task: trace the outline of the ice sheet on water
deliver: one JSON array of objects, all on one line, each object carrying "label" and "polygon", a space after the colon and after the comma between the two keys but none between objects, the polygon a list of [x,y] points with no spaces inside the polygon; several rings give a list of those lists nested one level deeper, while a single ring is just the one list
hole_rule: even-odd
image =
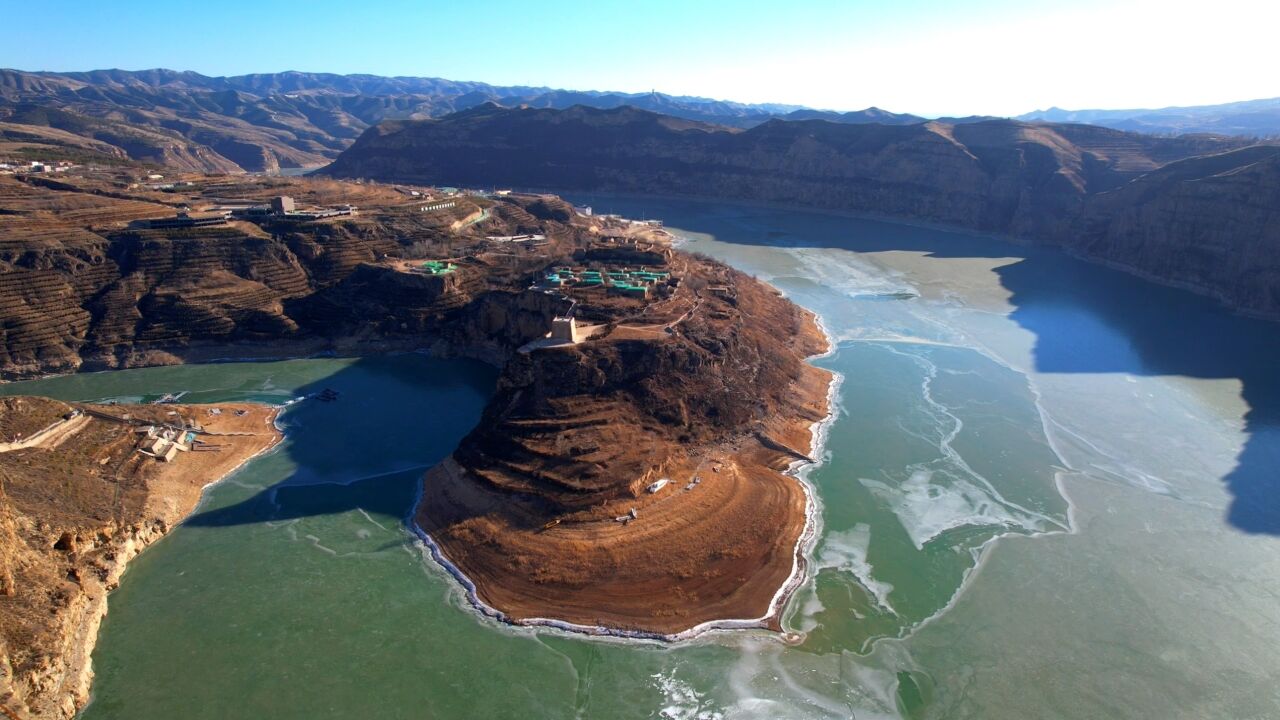
[{"label": "ice sheet on water", "polygon": [[712,707],[711,703],[705,700],[703,695],[686,682],[677,678],[674,671],[665,674],[659,673],[652,676],[655,686],[663,695],[663,706],[657,715],[664,720],[723,720],[724,714]]},{"label": "ice sheet on water", "polygon": [[844,654],[789,653],[780,643],[751,639],[741,642],[737,660],[729,671],[725,685],[734,700],[723,712],[725,718],[773,720],[786,719],[805,720],[857,718],[861,720],[885,720],[898,717],[894,703],[894,685],[896,681],[892,671],[863,664],[865,660]]},{"label": "ice sheet on water", "polygon": [[864,523],[860,523],[847,530],[829,532],[823,540],[823,546],[817,559],[818,568],[831,568],[850,572],[866,590],[872,595],[879,606],[890,613],[895,612],[888,600],[889,595],[893,588],[893,584],[876,580],[873,575],[873,569],[867,560],[871,537],[871,527]]},{"label": "ice sheet on water", "polygon": [[860,482],[891,508],[918,549],[948,530],[966,526],[1016,528],[1039,532],[1051,529],[1043,519],[1010,508],[991,496],[986,489],[954,474],[919,468],[912,472],[907,480],[896,486],[886,482],[861,477]]},{"label": "ice sheet on water", "polygon": [[817,615],[824,611],[825,607],[811,583],[802,589],[803,599],[796,607],[795,614],[790,620],[790,625],[800,632],[810,632],[818,627]]},{"label": "ice sheet on water", "polygon": [[799,275],[851,298],[884,298],[905,299],[919,296],[918,290],[901,275],[876,266],[852,253],[834,253],[828,250],[808,248],[794,248],[787,251],[800,267]]}]

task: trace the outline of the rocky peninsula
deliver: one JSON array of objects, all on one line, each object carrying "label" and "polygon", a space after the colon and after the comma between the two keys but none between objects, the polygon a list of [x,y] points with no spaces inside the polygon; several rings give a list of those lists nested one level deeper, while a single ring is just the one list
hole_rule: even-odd
[{"label": "rocky peninsula", "polygon": [[827,341],[812,317],[763,284],[710,260],[674,255],[674,275],[682,281],[665,301],[648,306],[641,319],[609,320],[583,342],[518,354],[506,364],[496,396],[479,424],[450,459],[427,474],[416,522],[475,591],[473,600],[493,614],[516,623],[552,624],[587,631],[620,630],[642,635],[675,636],[705,624],[726,621],[778,628],[779,590],[799,572],[800,542],[812,507],[800,482],[782,475],[793,463],[810,461],[814,425],[827,417],[830,374],[804,362],[806,357],[827,351]]},{"label": "rocky peninsula", "polygon": [[129,561],[194,511],[205,485],[215,482],[281,439],[274,425],[276,408],[249,404],[202,405],[97,405],[62,402],[45,398],[14,396],[0,399],[0,569],[0,702],[11,717],[71,718],[88,700],[92,675],[90,658],[107,605],[108,593],[118,585]]}]

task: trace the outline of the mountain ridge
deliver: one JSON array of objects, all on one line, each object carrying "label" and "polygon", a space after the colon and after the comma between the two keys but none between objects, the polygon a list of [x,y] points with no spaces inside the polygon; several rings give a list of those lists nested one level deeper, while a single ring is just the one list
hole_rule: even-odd
[{"label": "mountain ridge", "polygon": [[[0,122],[62,130],[85,137],[84,146],[106,143],[131,160],[191,171],[212,172],[268,171],[325,165],[368,127],[389,120],[440,116],[493,101],[507,106],[564,107],[585,103],[602,107],[640,106],[692,120],[745,127],[800,108],[794,105],[741,103],[688,96],[598,91],[572,91],[530,86],[500,86],[479,82],[432,78],[290,72],[213,77],[192,72],[160,69],[129,71],[114,69],[58,73],[0,69]],[[5,133],[0,142],[17,140]]]},{"label": "mountain ridge", "polygon": [[[776,119],[789,121],[822,120],[842,124],[917,125],[935,121],[956,125],[993,120],[986,116],[930,119],[876,108],[843,112],[776,103],[745,103],[692,96],[588,90],[580,91],[521,85],[503,86],[481,82],[425,77],[300,72],[260,73],[222,77],[160,68],[134,71],[110,69],[70,72],[0,70],[0,123],[49,129],[78,136],[80,141],[51,132],[0,128],[0,156],[35,159],[95,159],[105,162],[127,160],[195,172],[269,172],[322,166],[332,160],[368,128],[387,121],[439,117],[491,102],[507,107],[565,109],[579,104],[605,109],[630,106],[674,117],[745,130]],[[1158,125],[1139,125],[1123,128],[1158,133],[1205,131],[1192,127],[1180,130]],[[1266,134],[1224,122],[1215,131]]]},{"label": "mountain ridge", "polygon": [[1022,114],[1016,119],[1032,121],[1087,123],[1135,132],[1176,135],[1194,133],[1210,133],[1257,137],[1280,137],[1280,97],[1208,105],[1188,106],[1173,106],[1155,109],[1125,109],[1111,110],[1093,109],[1071,110],[1055,107]]}]

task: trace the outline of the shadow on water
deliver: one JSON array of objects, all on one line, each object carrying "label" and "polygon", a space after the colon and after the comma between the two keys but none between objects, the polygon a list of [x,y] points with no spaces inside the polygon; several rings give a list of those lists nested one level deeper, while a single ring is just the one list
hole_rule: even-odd
[{"label": "shadow on water", "polygon": [[[297,395],[310,398],[288,408],[279,421],[287,435],[275,458],[264,458],[259,462],[282,462],[287,478],[235,504],[204,509],[186,520],[187,525],[209,527],[251,524],[362,510],[374,516],[402,517],[410,507],[422,472],[448,455],[476,422],[496,383],[496,371],[475,361],[429,359],[419,356],[372,356],[354,362],[330,376],[298,388]],[[338,393],[338,399],[328,402],[313,398],[328,388]]]},{"label": "shadow on water", "polygon": [[[708,216],[691,203],[690,212],[669,220],[683,229],[709,233],[731,243],[806,248],[843,249],[860,252],[915,251],[937,258],[1007,258],[1013,261],[994,270],[1011,296],[1012,320],[1035,335],[1034,370],[1044,373],[1124,373],[1137,375],[1239,380],[1248,409],[1245,419],[1246,442],[1234,469],[1222,479],[1233,498],[1225,519],[1239,531],[1280,535],[1280,324],[1232,314],[1210,298],[1135,278],[1127,273],[1079,260],[1051,248],[1027,246],[965,234],[815,213],[786,212],[804,217],[804,225],[793,230],[775,214],[742,207],[739,214]],[[1152,437],[1152,447],[1158,448],[1162,438]]]},{"label": "shadow on water", "polygon": [[[1227,514],[1228,523],[1248,533],[1280,534],[1280,354],[1280,325],[1233,315],[1208,298],[1138,280],[1117,271],[1093,266],[1057,253],[1036,252],[1020,262],[996,270],[1004,286],[1012,292],[1013,320],[1036,335],[1035,360],[1037,371],[1049,373],[1121,373],[1213,379],[1237,379],[1241,384],[1241,395],[1248,408],[1244,418],[1246,441],[1235,466],[1223,479],[1233,498]],[[1161,439],[1155,436],[1153,446],[1158,448]]]}]

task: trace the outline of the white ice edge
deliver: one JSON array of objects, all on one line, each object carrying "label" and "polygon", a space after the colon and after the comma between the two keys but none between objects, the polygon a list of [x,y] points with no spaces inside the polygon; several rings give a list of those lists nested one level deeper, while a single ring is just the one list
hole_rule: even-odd
[{"label": "white ice edge", "polygon": [[[809,558],[816,543],[820,520],[816,491],[807,478],[809,471],[825,462],[825,447],[830,428],[837,415],[837,398],[843,375],[833,371],[827,393],[828,415],[810,425],[811,442],[810,455],[815,461],[794,460],[784,474],[797,480],[805,497],[805,524],[796,542],[792,555],[792,568],[786,580],[774,594],[764,615],[756,618],[739,619],[731,618],[710,620],[679,632],[669,634],[581,624],[554,618],[535,617],[519,619],[513,618],[482,600],[473,581],[450,560],[432,537],[417,524],[416,516],[424,495],[422,483],[418,484],[416,497],[405,521],[427,549],[433,561],[446,571],[463,590],[469,605],[480,615],[515,627],[546,628],[576,634],[618,639],[651,640],[674,642],[691,640],[712,632],[751,629],[768,629],[770,620],[779,619],[787,601],[808,577]],[[810,311],[827,344],[827,349],[822,353],[806,358],[806,362],[834,355],[837,345],[820,315]]]}]

